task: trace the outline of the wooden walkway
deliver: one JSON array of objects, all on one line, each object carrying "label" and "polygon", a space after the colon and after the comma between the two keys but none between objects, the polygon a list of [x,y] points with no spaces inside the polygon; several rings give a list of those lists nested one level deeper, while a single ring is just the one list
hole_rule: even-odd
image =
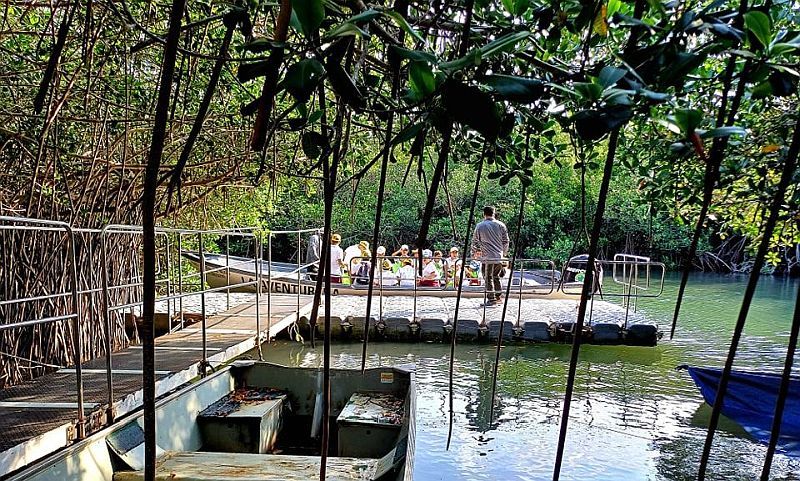
[{"label": "wooden walkway", "polygon": [[[61,369],[23,384],[0,390],[0,459],[0,477],[68,445],[75,439],[76,401],[76,375],[74,369]],[[156,338],[156,393],[160,396],[199,376],[202,356],[202,334],[199,322],[182,330]],[[256,303],[247,303],[207,318],[207,360],[214,368],[256,347]],[[131,346],[112,355],[114,398],[113,410],[117,418],[141,406],[142,346]],[[100,427],[105,416],[108,399],[106,364],[105,358],[99,358],[82,364],[85,407],[88,429]],[[297,296],[273,294],[271,298],[271,315],[268,320],[266,295],[260,302],[261,334],[262,342],[287,328],[301,316],[309,317],[311,296],[301,296],[301,310],[297,311]]]}]

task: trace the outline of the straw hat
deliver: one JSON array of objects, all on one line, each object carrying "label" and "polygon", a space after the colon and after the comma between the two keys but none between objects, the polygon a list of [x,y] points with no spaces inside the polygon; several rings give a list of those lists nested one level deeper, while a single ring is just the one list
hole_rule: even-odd
[{"label": "straw hat", "polygon": [[331,241],[332,243],[337,244],[340,242],[341,242],[341,238],[340,234],[336,233],[334,233],[331,237]]}]

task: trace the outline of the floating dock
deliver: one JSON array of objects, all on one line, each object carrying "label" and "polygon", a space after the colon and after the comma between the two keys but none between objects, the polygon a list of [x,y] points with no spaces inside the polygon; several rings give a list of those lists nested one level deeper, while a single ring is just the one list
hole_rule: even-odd
[{"label": "floating dock", "polygon": [[[571,342],[578,311],[579,300],[528,299],[509,299],[504,318],[502,304],[483,308],[481,299],[460,299],[457,331],[454,332],[456,298],[385,296],[381,299],[373,297],[370,315],[370,339],[390,341],[448,341],[454,333],[460,341],[476,342],[497,340],[503,323],[502,334],[505,341],[532,342]],[[582,336],[585,341],[598,344],[619,344],[655,346],[660,335],[659,326],[641,314],[607,301],[594,300],[587,311]],[[366,314],[366,296],[348,296],[340,295],[331,297],[331,331],[336,338],[344,340],[363,339]],[[321,306],[315,329],[317,338],[322,335],[325,320]],[[304,316],[301,320],[301,331],[307,336],[311,335],[309,319]]]}]

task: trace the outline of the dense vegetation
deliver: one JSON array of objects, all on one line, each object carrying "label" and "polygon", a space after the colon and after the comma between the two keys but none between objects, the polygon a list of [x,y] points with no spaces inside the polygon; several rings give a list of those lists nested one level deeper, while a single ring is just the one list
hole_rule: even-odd
[{"label": "dense vegetation", "polygon": [[[6,1],[0,23],[0,162],[0,213],[57,219],[93,228],[116,222],[142,224],[145,367],[153,367],[152,321],[155,296],[155,223],[259,224],[269,228],[323,223],[328,237],[333,227],[351,237],[392,244],[411,239],[416,246],[447,245],[470,234],[476,204],[495,202],[513,227],[522,203],[521,256],[563,257],[573,248],[588,251],[590,260],[618,249],[684,260],[686,273],[696,259],[753,270],[726,367],[728,373],[758,275],[765,266],[797,267],[800,242],[800,172],[796,164],[800,141],[797,95],[800,9],[796,0],[747,1],[459,0],[364,2],[360,0],[303,0],[214,2],[106,0],[38,2]],[[35,278],[20,278],[7,261],[0,268],[6,298],[56,290],[64,281],[44,241],[3,242],[5,258],[22,259]],[[554,478],[558,479],[580,341],[575,335]],[[20,336],[4,333],[0,347],[32,359],[35,334],[31,329]],[[115,258],[114,272],[138,272],[138,268]],[[83,278],[92,279],[91,254],[82,256]],[[154,442],[148,437],[147,476],[152,477]],[[59,324],[46,329],[53,339],[70,338]],[[146,368],[145,399],[154,395],[152,372]],[[147,436],[154,435],[152,408],[144,411]],[[86,312],[88,333],[97,328],[97,317]],[[575,329],[581,329],[586,307],[584,295]],[[4,319],[15,319],[20,312],[5,312]],[[711,433],[720,414],[715,406]],[[742,251],[756,253],[744,262]]]}]

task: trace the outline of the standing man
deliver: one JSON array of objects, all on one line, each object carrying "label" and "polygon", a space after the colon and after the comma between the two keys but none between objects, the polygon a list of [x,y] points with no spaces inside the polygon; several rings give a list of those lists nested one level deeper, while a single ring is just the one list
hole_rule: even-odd
[{"label": "standing man", "polygon": [[341,237],[338,233],[334,233],[331,237],[330,253],[329,257],[330,265],[330,278],[332,283],[342,283],[342,268],[345,266],[343,261],[344,253],[339,245],[341,241]]},{"label": "standing man", "polygon": [[322,233],[322,229],[318,229],[312,233],[308,240],[305,261],[306,264],[308,264],[307,269],[308,277],[312,280],[316,280],[316,275],[319,268],[318,264],[320,259],[321,247],[320,237]]},{"label": "standing man", "polygon": [[500,274],[503,268],[502,261],[507,255],[510,242],[507,228],[505,224],[495,218],[495,207],[486,205],[483,210],[484,220],[477,224],[474,232],[472,248],[473,257],[480,257],[482,262],[481,269],[486,280],[487,300],[486,305],[497,305],[501,298],[502,291],[500,281]]}]

